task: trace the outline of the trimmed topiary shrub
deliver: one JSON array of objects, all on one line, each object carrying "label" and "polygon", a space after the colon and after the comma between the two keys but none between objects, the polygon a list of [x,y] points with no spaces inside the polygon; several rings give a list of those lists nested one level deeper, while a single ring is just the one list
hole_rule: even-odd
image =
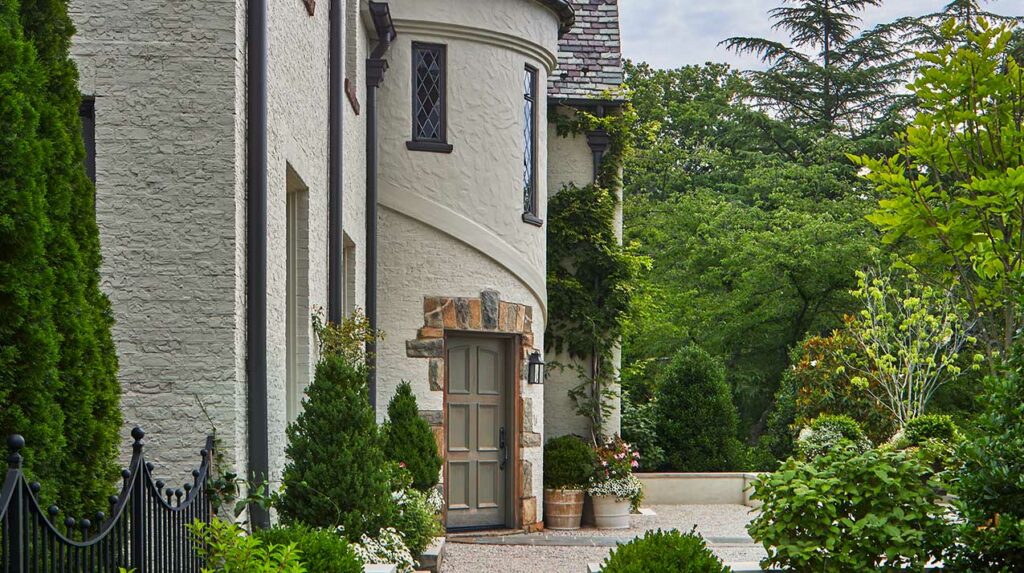
[{"label": "trimmed topiary shrub", "polygon": [[307,572],[314,573],[361,573],[365,570],[363,564],[347,540],[333,531],[313,529],[305,526],[294,526],[292,527],[277,527],[255,532],[255,537],[266,546],[293,546],[299,551],[299,560]]},{"label": "trimmed topiary shrub", "polygon": [[742,445],[738,439],[738,416],[721,364],[704,350],[691,345],[679,351],[661,374],[658,381],[658,398],[654,409],[658,439],[666,460],[664,469],[675,471],[704,472],[739,470],[744,454]]},{"label": "trimmed topiary shrub", "polygon": [[354,367],[341,353],[322,357],[316,368],[314,380],[307,389],[307,397],[303,402],[303,410],[296,421],[288,427],[287,463],[283,475],[284,490],[277,507],[285,524],[303,524],[315,527],[332,529],[341,525],[350,541],[358,541],[363,533],[374,534],[395,522],[397,507],[392,497],[389,465],[382,448],[383,437],[379,431],[369,400],[365,369]]},{"label": "trimmed topiary shrub", "polygon": [[602,565],[602,573],[641,573],[662,572],[685,573],[726,573],[731,571],[707,546],[703,538],[694,532],[683,534],[676,530],[664,531],[647,531],[644,536],[613,549]]},{"label": "trimmed topiary shrub", "polygon": [[752,499],[763,503],[758,515],[748,528],[752,537],[764,546],[769,556],[761,562],[761,567],[797,571],[921,571],[930,560],[939,559],[951,540],[945,507],[938,502],[936,492],[941,486],[930,466],[911,452],[872,449],[862,453],[848,443],[806,463],[790,459],[774,473],[760,475],[753,485]]},{"label": "trimmed topiary shrub", "polygon": [[928,414],[907,421],[903,431],[903,440],[907,446],[921,446],[932,440],[947,444],[956,444],[962,441],[963,437],[951,416],[947,415]]},{"label": "trimmed topiary shrub", "polygon": [[398,387],[388,406],[389,423],[386,428],[385,454],[392,460],[403,465],[412,474],[412,486],[422,491],[426,491],[438,485],[442,460],[438,452],[437,443],[429,424],[419,416],[417,401],[408,382],[403,381]]},{"label": "trimmed topiary shrub", "polygon": [[814,459],[840,447],[850,447],[860,452],[866,451],[871,448],[871,444],[858,423],[850,417],[843,415],[822,415],[811,422],[809,426],[800,432],[797,442],[797,451],[801,458],[805,460]]},{"label": "trimmed topiary shrub", "polygon": [[69,54],[74,27],[68,13],[68,0],[21,0],[21,19],[26,40],[32,41],[45,78],[39,133],[43,143],[42,156],[45,166],[45,193],[47,209],[46,259],[54,275],[52,315],[59,339],[58,378],[52,388],[64,416],[65,456],[59,469],[62,486],[58,493],[60,508],[79,516],[109,509],[105,501],[118,479],[117,457],[122,423],[117,357],[111,334],[112,321],[110,302],[100,289],[100,244],[94,204],[94,188],[85,170],[85,154],[79,110],[82,99],[78,84],[78,71]]},{"label": "trimmed topiary shrub", "polygon": [[596,454],[593,448],[582,439],[577,436],[568,435],[549,439],[544,447],[544,487],[548,489],[585,489],[595,470]]}]

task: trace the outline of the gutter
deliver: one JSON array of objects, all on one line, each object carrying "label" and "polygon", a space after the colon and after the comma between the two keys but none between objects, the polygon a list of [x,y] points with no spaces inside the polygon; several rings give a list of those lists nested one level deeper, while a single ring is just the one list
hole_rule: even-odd
[{"label": "gutter", "polygon": [[[369,9],[377,37],[377,43],[366,61],[367,109],[366,160],[366,315],[371,332],[376,332],[378,323],[377,316],[377,220],[378,158],[377,125],[377,90],[381,85],[389,64],[384,57],[396,35],[388,4],[384,2],[370,1]],[[376,340],[374,339],[367,344],[369,397],[371,405],[376,412],[377,400],[376,367]]]},{"label": "gutter", "polygon": [[[267,211],[268,185],[267,116],[267,0],[247,0],[247,113],[246,158],[247,164],[246,294],[247,298],[246,315],[247,416],[248,476],[250,483],[269,485],[269,450],[267,372]],[[270,526],[269,513],[256,505],[249,505],[250,520],[254,527],[263,528]]]},{"label": "gutter", "polygon": [[330,0],[329,15],[329,173],[328,244],[328,321],[335,324],[340,324],[344,313],[343,258],[344,254],[343,231],[343,111],[344,56],[342,50],[343,36],[343,9],[342,0]]}]

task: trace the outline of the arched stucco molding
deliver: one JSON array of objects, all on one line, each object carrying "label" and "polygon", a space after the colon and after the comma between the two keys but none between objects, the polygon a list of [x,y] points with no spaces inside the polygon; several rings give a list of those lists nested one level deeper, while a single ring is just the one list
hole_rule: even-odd
[{"label": "arched stucco molding", "polygon": [[394,22],[396,30],[400,34],[432,36],[442,38],[467,40],[512,50],[542,63],[545,67],[548,75],[554,71],[558,63],[557,55],[537,44],[509,34],[497,31],[451,23],[409,19],[396,18]]},{"label": "arched stucco molding", "polygon": [[400,191],[387,187],[380,189],[378,199],[380,206],[415,220],[429,227],[437,230],[480,252],[506,269],[534,294],[546,325],[547,315],[546,278],[543,270],[536,268],[525,261],[522,253],[490,230],[462,214],[417,194],[404,189]]}]

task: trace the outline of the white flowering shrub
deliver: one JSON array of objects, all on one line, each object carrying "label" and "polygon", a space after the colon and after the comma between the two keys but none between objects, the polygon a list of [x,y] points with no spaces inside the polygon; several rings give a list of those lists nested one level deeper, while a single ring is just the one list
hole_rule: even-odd
[{"label": "white flowering shrub", "polygon": [[620,500],[630,500],[632,512],[638,510],[643,499],[644,494],[643,485],[636,476],[630,474],[625,476],[606,480],[592,480],[586,492],[592,496],[614,496]]},{"label": "white flowering shrub", "polygon": [[394,528],[380,529],[376,538],[371,538],[365,534],[361,537],[360,542],[352,546],[356,554],[364,564],[396,564],[398,573],[414,573],[415,567],[415,561],[401,534]]}]

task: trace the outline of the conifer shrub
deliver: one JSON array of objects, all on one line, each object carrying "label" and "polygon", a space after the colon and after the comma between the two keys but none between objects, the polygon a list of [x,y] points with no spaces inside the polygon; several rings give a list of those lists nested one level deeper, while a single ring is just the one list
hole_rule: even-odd
[{"label": "conifer shrub", "polygon": [[664,469],[675,471],[703,472],[739,470],[745,453],[738,437],[738,414],[721,364],[703,349],[691,345],[680,350],[661,373],[658,382],[658,398],[655,408],[657,432],[660,446],[664,453],[666,461]]},{"label": "conifer shrub", "polygon": [[374,535],[381,529],[394,524],[397,508],[392,496],[389,463],[383,451],[383,436],[376,423],[374,411],[370,404],[365,369],[352,364],[342,353],[324,354],[317,366],[299,417],[288,429],[287,463],[283,475],[284,491],[277,505],[284,524],[304,524],[312,527],[333,529],[341,525],[350,541],[358,541],[363,533]]},{"label": "conifer shrub", "polygon": [[947,444],[954,445],[962,441],[963,437],[951,416],[947,415],[928,414],[909,420],[905,425],[903,435],[906,444],[910,446],[920,446],[932,440]]},{"label": "conifer shrub", "polygon": [[79,516],[107,509],[105,500],[112,492],[118,476],[117,458],[122,420],[117,357],[111,334],[112,318],[109,301],[100,288],[100,252],[99,233],[95,215],[93,186],[85,171],[85,154],[79,110],[81,102],[77,69],[69,54],[74,27],[68,14],[68,0],[20,0],[20,17],[26,40],[33,44],[44,78],[39,130],[45,167],[43,184],[47,208],[46,260],[53,274],[53,305],[51,313],[58,336],[58,377],[52,391],[64,415],[63,430],[65,449],[60,470],[64,486],[56,493],[61,507]]},{"label": "conifer shrub", "polygon": [[421,491],[425,492],[437,485],[442,462],[433,433],[427,421],[420,417],[416,398],[408,382],[403,381],[398,387],[388,406],[389,421],[385,431],[386,435],[385,452],[389,459],[401,464],[412,474],[412,486]]},{"label": "conifer shrub", "polygon": [[707,546],[703,538],[694,532],[683,534],[677,530],[663,531],[647,531],[644,536],[613,549],[602,565],[602,573],[643,573],[654,572],[693,573],[726,573],[731,571]]},{"label": "conifer shrub", "polygon": [[61,493],[77,485],[61,479],[64,450],[63,416],[57,397],[61,382],[56,368],[59,338],[53,323],[53,276],[46,259],[46,243],[49,223],[46,213],[44,143],[39,135],[41,110],[44,106],[45,74],[36,60],[32,46],[22,35],[17,1],[0,0],[0,436],[16,433],[22,434],[28,444],[22,452],[28,473],[42,484],[41,495],[49,502],[58,501]]}]

